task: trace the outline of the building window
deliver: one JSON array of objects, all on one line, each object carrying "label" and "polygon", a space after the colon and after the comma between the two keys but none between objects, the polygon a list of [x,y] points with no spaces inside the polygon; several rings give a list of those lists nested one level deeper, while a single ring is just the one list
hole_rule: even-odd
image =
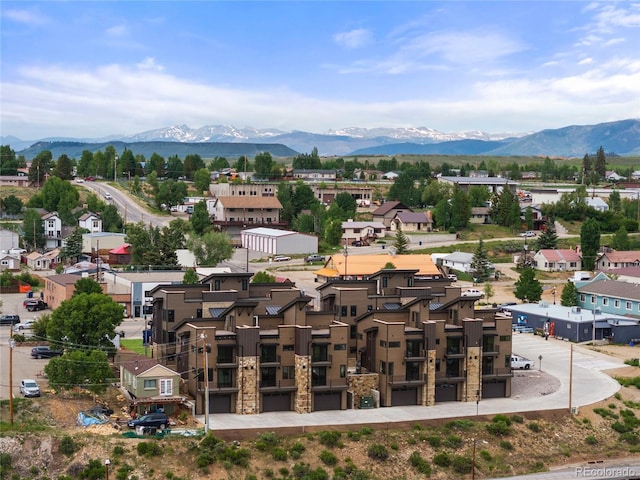
[{"label": "building window", "polygon": [[382,278],[382,284],[383,288],[386,288],[388,285],[388,277],[384,276]]},{"label": "building window", "polygon": [[326,376],[326,367],[312,367],[312,386],[322,386],[326,385],[327,381]]},{"label": "building window", "polygon": [[327,345],[323,345],[313,344],[312,351],[312,362],[326,362],[328,359],[328,350]]},{"label": "building window", "polygon": [[507,368],[511,367],[511,360],[510,355],[505,355],[504,360],[505,358],[505,367]]},{"label": "building window", "polygon": [[160,379],[160,385],[159,394],[162,396],[171,396],[173,393],[173,380],[171,379]]},{"label": "building window", "polygon": [[262,367],[261,370],[261,387],[276,387],[276,372],[278,370],[274,367]]},{"label": "building window", "polygon": [[584,303],[586,300],[586,295],[584,294],[580,294],[580,302]]},{"label": "building window", "polygon": [[294,380],[295,378],[295,367],[293,366],[283,366],[282,369],[282,376],[283,380]]},{"label": "building window", "polygon": [[609,304],[609,299],[606,297],[605,296],[602,300],[603,307],[604,306],[608,306]]},{"label": "building window", "polygon": [[221,368],[217,370],[217,388],[233,388],[233,369],[229,368]]},{"label": "building window", "polygon": [[389,348],[400,348],[401,344],[401,342],[397,341],[391,341],[393,342],[389,342]]},{"label": "building window", "polygon": [[175,320],[175,311],[173,310],[168,310],[167,313],[167,321],[170,322],[174,322]]},{"label": "building window", "polygon": [[384,340],[380,340],[379,345],[380,343],[380,347],[385,348],[387,347],[387,342]]},{"label": "building window", "polygon": [[620,308],[620,300],[616,299],[615,301],[614,299],[614,308]]},{"label": "building window", "polygon": [[382,361],[380,361],[379,364],[379,372],[377,373],[384,375],[386,374],[386,362]]},{"label": "building window", "polygon": [[350,315],[353,317],[357,316],[357,306],[355,305],[351,305],[350,310]]},{"label": "building window", "polygon": [[511,341],[511,335],[501,335],[499,338],[500,341],[502,342],[506,342]]},{"label": "building window", "polygon": [[441,362],[440,359],[436,359],[435,370],[436,372],[440,372],[441,368],[440,370],[440,366]]},{"label": "building window", "polygon": [[420,370],[421,362],[408,362],[406,366],[406,381],[415,381],[420,380]]},{"label": "building window", "polygon": [[219,291],[221,288],[221,284],[220,280],[215,280],[214,283],[214,289],[215,291]]},{"label": "building window", "polygon": [[282,352],[287,352],[294,351],[294,346],[293,344],[289,344],[287,345],[283,345],[282,350],[284,351]]},{"label": "building window", "polygon": [[218,346],[218,354],[217,363],[221,364],[228,363],[233,363],[234,359],[234,346]]},{"label": "building window", "polygon": [[346,305],[342,305],[341,308],[341,316],[346,317],[347,315],[347,307]]},{"label": "building window", "polygon": [[155,379],[144,379],[144,389],[147,390],[155,390],[157,387],[157,380]]},{"label": "building window", "polygon": [[241,285],[241,289],[244,291],[246,291],[248,288],[248,283],[247,279],[242,279]]},{"label": "building window", "polygon": [[357,335],[357,326],[353,325],[351,325],[350,328],[350,339],[355,339]]},{"label": "building window", "polygon": [[277,345],[261,345],[261,357],[260,359],[261,363],[271,363],[277,361]]},{"label": "building window", "polygon": [[590,299],[591,303],[591,304],[595,304],[596,302],[596,296],[594,295],[592,295]]},{"label": "building window", "polygon": [[200,308],[198,309],[196,309],[196,317],[198,318],[202,318],[202,309]]},{"label": "building window", "polygon": [[345,344],[334,344],[334,350],[337,351],[346,351],[347,347],[347,345]]},{"label": "building window", "polygon": [[340,365],[340,378],[345,378],[346,376],[346,365]]},{"label": "building window", "polygon": [[628,301],[626,303],[626,310],[632,310],[632,302]]}]

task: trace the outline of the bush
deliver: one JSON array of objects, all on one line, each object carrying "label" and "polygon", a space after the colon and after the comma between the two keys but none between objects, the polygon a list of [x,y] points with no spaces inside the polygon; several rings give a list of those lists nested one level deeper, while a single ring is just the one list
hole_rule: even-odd
[{"label": "bush", "polygon": [[595,436],[591,435],[585,438],[585,442],[590,445],[595,445],[599,442],[598,441]]},{"label": "bush", "polygon": [[266,451],[271,449],[278,445],[279,445],[280,441],[279,437],[273,432],[266,432],[259,435],[256,444],[256,448],[261,451]]},{"label": "bush", "polygon": [[493,435],[498,436],[505,436],[511,434],[511,420],[505,415],[500,414],[495,416],[492,420],[492,422],[486,425],[487,431]]},{"label": "bush", "polygon": [[640,438],[637,433],[633,432],[627,432],[620,435],[620,441],[622,441],[631,445],[638,445],[640,442]]},{"label": "bush", "polygon": [[509,441],[504,440],[500,442],[500,447],[506,450],[510,451],[514,450],[514,448],[513,444]]},{"label": "bush", "polygon": [[435,435],[431,435],[431,436],[426,437],[426,440],[432,448],[436,449],[440,447],[442,445],[442,441],[440,437]]},{"label": "bush", "polygon": [[338,459],[335,454],[327,450],[323,450],[320,454],[319,458],[325,465],[332,466],[337,464],[338,460]]},{"label": "bush", "polygon": [[540,432],[541,429],[539,424],[535,422],[532,422],[527,425],[530,430],[537,433]]},{"label": "bush", "polygon": [[115,445],[117,446],[114,446],[112,453],[114,457],[117,457],[123,455],[125,452],[125,448],[119,445]]},{"label": "bush", "polygon": [[306,447],[300,442],[295,442],[290,448],[291,451],[294,452],[301,453],[305,451],[306,449]]},{"label": "bush", "polygon": [[279,447],[275,448],[274,447],[272,454],[272,458],[276,461],[286,461],[288,457],[287,453],[283,448]]},{"label": "bush", "polygon": [[508,426],[512,426],[511,425],[512,422],[510,418],[503,414],[497,414],[492,420],[492,422],[497,423],[504,423]]},{"label": "bush", "polygon": [[524,419],[522,416],[518,415],[512,415],[510,418],[512,422],[520,424],[522,424],[524,423]]},{"label": "bush", "polygon": [[383,461],[388,459],[389,455],[387,448],[381,444],[372,444],[367,450],[367,455],[371,458],[377,460]]},{"label": "bush", "polygon": [[338,446],[340,442],[341,433],[336,431],[321,431],[318,435],[319,442],[323,445],[332,448]]},{"label": "bush", "polygon": [[446,452],[440,452],[433,456],[433,463],[437,465],[438,466],[443,467],[445,468],[450,466],[452,460],[450,454]]},{"label": "bush", "polygon": [[142,442],[137,445],[137,453],[141,456],[150,457],[159,456],[162,454],[162,450],[159,445],[155,442]]},{"label": "bush", "polygon": [[445,447],[456,449],[462,446],[463,445],[463,441],[461,437],[457,435],[448,435],[445,440],[444,443]]},{"label": "bush", "polygon": [[634,430],[627,425],[618,421],[615,421],[611,426],[612,429],[619,433],[625,433]]},{"label": "bush", "polygon": [[481,450],[479,453],[482,459],[483,459],[488,462],[492,461],[493,458],[490,452],[486,450]]},{"label": "bush", "polygon": [[78,448],[77,444],[74,441],[71,437],[67,435],[62,438],[60,442],[60,446],[59,449],[61,453],[68,456],[72,455]]},{"label": "bush", "polygon": [[452,464],[453,469],[455,473],[462,474],[466,474],[471,473],[473,466],[473,462],[471,458],[464,456],[457,455],[453,457]]},{"label": "bush", "polygon": [[453,429],[465,431],[470,429],[474,426],[474,422],[472,420],[464,419],[458,420],[453,420],[446,423],[445,426],[446,429]]},{"label": "bush", "polygon": [[414,451],[409,458],[410,463],[418,472],[427,476],[431,475],[431,468],[429,463],[425,459],[421,457],[420,453],[418,451]]}]

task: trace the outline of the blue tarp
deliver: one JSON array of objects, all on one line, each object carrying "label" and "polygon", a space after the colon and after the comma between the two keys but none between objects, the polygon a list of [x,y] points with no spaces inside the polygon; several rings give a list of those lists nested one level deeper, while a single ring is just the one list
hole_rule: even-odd
[{"label": "blue tarp", "polygon": [[77,423],[79,426],[86,427],[92,425],[96,425],[108,423],[109,418],[103,415],[96,415],[85,412],[79,412],[77,418]]}]

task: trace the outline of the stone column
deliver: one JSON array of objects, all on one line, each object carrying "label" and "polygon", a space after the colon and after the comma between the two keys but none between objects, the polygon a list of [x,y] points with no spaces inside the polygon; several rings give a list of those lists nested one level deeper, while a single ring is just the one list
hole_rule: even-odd
[{"label": "stone column", "polygon": [[238,370],[237,374],[238,394],[236,400],[236,411],[240,414],[256,414],[260,412],[259,377],[259,361],[258,357],[238,357]]},{"label": "stone column", "polygon": [[431,406],[435,404],[435,391],[436,369],[435,371],[436,363],[436,350],[427,350],[427,359],[425,363],[424,372],[426,377],[426,381],[423,387],[422,406]]},{"label": "stone column", "polygon": [[465,391],[467,397],[462,400],[468,402],[474,402],[478,400],[479,396],[481,396],[481,368],[482,352],[481,347],[468,347],[466,354],[466,379],[465,377],[466,386]]},{"label": "stone column", "polygon": [[295,379],[296,383],[295,406],[294,408],[296,413],[311,413],[312,409],[311,375],[311,357],[299,355],[295,354]]}]

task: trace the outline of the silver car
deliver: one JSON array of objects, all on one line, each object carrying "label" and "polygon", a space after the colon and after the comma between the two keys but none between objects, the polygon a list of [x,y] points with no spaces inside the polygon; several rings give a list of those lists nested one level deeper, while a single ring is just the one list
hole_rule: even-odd
[{"label": "silver car", "polygon": [[22,379],[20,386],[20,391],[24,397],[40,397],[40,390],[39,386],[35,380],[29,379]]}]

